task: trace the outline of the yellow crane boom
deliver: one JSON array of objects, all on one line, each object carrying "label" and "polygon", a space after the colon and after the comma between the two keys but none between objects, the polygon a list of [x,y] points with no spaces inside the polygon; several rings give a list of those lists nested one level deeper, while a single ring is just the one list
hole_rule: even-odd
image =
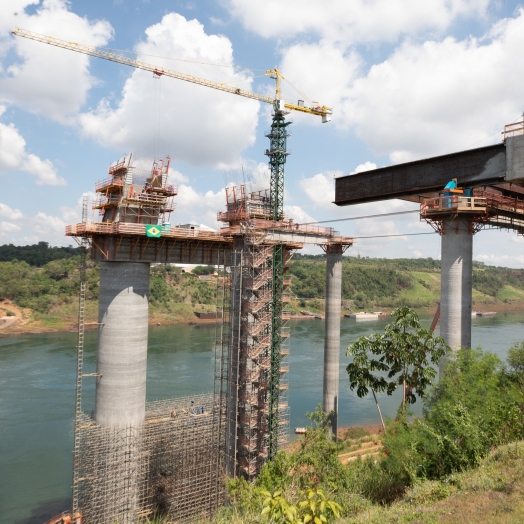
[{"label": "yellow crane boom", "polygon": [[108,51],[102,50],[92,46],[63,40],[15,27],[12,32],[13,35],[25,38],[50,45],[118,63],[132,67],[152,72],[155,76],[166,76],[212,88],[274,105],[276,109],[286,109],[321,116],[324,123],[331,120],[332,109],[325,106],[319,106],[309,107],[305,106],[303,101],[293,104],[286,102],[282,99],[280,80],[283,76],[276,68],[266,71],[265,76],[270,76],[276,80],[276,98],[259,94],[221,83],[201,78],[188,74],[160,67]]}]

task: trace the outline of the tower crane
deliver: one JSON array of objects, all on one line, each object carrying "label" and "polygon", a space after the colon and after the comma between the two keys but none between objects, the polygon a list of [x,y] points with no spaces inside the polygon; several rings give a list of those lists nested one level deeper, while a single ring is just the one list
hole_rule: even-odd
[{"label": "tower crane", "polygon": [[283,206],[284,184],[284,165],[288,154],[286,150],[287,126],[291,123],[285,121],[285,114],[291,110],[313,115],[320,116],[323,123],[330,122],[332,113],[332,108],[325,106],[316,105],[306,106],[304,100],[298,100],[297,104],[286,102],[282,97],[281,80],[286,80],[277,68],[266,70],[264,76],[268,76],[274,79],[276,83],[276,91],[273,97],[252,92],[236,87],[172,70],[163,68],[102,49],[41,34],[16,27],[12,31],[13,35],[110,61],[151,72],[156,77],[166,76],[204,86],[273,105],[274,111],[271,132],[266,135],[270,140],[270,147],[266,152],[269,158],[269,164],[271,172],[270,185],[270,196],[272,204],[272,220],[280,220],[284,218]]},{"label": "tower crane", "polygon": [[[298,100],[296,105],[283,100],[281,81],[286,79],[277,68],[266,70],[264,76],[268,76],[275,80],[276,88],[274,97],[259,94],[236,87],[168,69],[163,68],[102,49],[37,33],[16,27],[12,32],[13,35],[110,61],[150,72],[156,77],[165,76],[208,87],[273,105],[273,116],[271,129],[265,136],[270,139],[270,146],[265,153],[269,158],[271,218],[274,221],[282,221],[284,217],[284,167],[288,153],[286,147],[288,134],[287,127],[291,122],[285,120],[285,115],[291,110],[322,117],[323,124],[331,121],[332,109],[324,105],[305,105],[304,100]],[[280,380],[283,278],[285,252],[282,244],[278,244],[273,247],[272,266],[272,297],[271,314],[272,322],[270,356],[269,424],[269,434],[268,455],[270,459],[274,458],[278,449]]]}]

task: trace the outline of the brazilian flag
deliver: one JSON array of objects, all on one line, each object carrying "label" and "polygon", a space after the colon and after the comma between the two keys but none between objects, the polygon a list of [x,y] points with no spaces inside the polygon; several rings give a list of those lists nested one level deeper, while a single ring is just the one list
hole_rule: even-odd
[{"label": "brazilian flag", "polygon": [[155,225],[146,225],[146,236],[149,237],[156,238],[160,238],[162,230],[161,231],[161,226]]}]

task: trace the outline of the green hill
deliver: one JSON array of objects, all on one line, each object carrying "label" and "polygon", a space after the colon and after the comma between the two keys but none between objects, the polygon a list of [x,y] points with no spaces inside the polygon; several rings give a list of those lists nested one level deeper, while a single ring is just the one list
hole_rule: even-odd
[{"label": "green hill", "polygon": [[[12,253],[12,261],[0,261],[0,316],[9,315],[9,303],[22,310],[26,327],[63,329],[74,326],[77,314],[78,270],[79,256],[76,248],[51,248],[45,242],[32,246],[0,246],[0,259]],[[424,312],[434,312],[440,293],[440,261],[432,259],[373,259],[347,256],[343,258],[342,298],[344,311],[388,310],[401,305],[408,305]],[[151,269],[150,315],[152,322],[187,322],[197,320],[195,312],[216,310],[216,279],[204,280],[194,274],[182,273],[180,269],[168,266],[156,266]],[[473,304],[475,309],[524,309],[524,270],[487,266],[481,263],[474,263],[473,282]],[[292,279],[291,294],[293,299],[285,308],[295,313],[304,309],[323,313],[325,292],[325,256],[294,255],[289,272]],[[98,265],[89,261],[88,273],[87,322],[96,322],[99,279]]]},{"label": "green hill", "polygon": [[[402,305],[407,305],[420,310],[433,310],[440,299],[440,261],[429,258],[425,259],[390,259],[364,258],[345,256],[343,262],[342,298],[344,308],[355,310],[387,310]],[[473,308],[478,309],[520,309],[524,307],[524,270],[489,266],[479,262],[473,262]],[[295,255],[290,271],[292,275],[292,291],[298,297],[299,306],[322,310],[323,304],[325,281],[325,256]]]}]

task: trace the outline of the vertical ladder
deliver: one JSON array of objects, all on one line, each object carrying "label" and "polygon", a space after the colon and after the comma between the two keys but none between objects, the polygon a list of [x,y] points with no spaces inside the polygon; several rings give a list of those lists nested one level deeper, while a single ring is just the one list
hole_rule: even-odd
[{"label": "vertical ladder", "polygon": [[[82,410],[82,387],[83,365],[84,340],[85,306],[87,283],[86,274],[87,254],[89,245],[87,239],[80,239],[80,246],[81,249],[79,271],[80,280],[79,297],[78,324],[77,362],[76,371],[76,393],[75,400],[74,433],[73,468],[72,503],[72,516],[73,522],[77,521],[76,517],[79,512],[79,485],[80,451],[80,433],[79,429]],[[84,224],[87,220],[88,195],[83,195],[82,218]]]}]

